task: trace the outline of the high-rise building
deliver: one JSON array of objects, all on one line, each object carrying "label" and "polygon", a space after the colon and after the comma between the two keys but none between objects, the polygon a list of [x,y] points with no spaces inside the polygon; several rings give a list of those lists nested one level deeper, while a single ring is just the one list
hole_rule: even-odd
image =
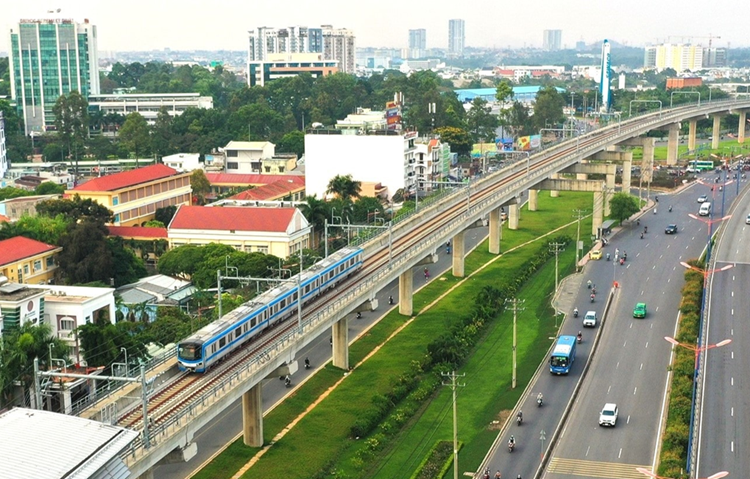
[{"label": "high-rise building", "polygon": [[695,71],[708,66],[706,63],[711,52],[699,45],[685,44],[659,44],[661,45],[646,46],[644,54],[644,68],[663,70],[667,68],[673,69],[679,74],[685,71]]},{"label": "high-rise building", "polygon": [[449,37],[448,52],[449,54],[459,56],[463,54],[465,43],[465,21],[461,19],[451,19],[449,22]]},{"label": "high-rise building", "polygon": [[409,32],[409,48],[412,50],[426,50],[426,29],[410,29]]},{"label": "high-rise building", "polygon": [[0,111],[0,179],[3,178],[10,166],[7,159],[4,128],[4,120],[3,113],[4,112]]},{"label": "high-rise building", "polygon": [[249,31],[249,38],[248,61],[266,61],[269,54],[290,53],[323,53],[323,34],[321,28],[309,28],[301,26],[293,26],[279,29],[267,27],[259,27],[254,31]]},{"label": "high-rise building", "polygon": [[355,45],[353,32],[345,29],[335,29],[328,25],[317,28],[311,28],[300,26],[295,26],[284,28],[259,27],[255,30],[249,31],[248,58],[248,63],[267,62],[270,55],[301,53],[323,53],[323,60],[338,60],[339,72],[354,73],[355,69]]},{"label": "high-rise building", "polygon": [[22,20],[10,31],[10,71],[11,93],[18,106],[18,111],[24,120],[26,134],[46,131],[54,126],[52,108],[59,97],[76,90],[85,98],[93,94],[99,94],[99,82],[96,26],[89,23],[88,18],[81,24],[69,19],[37,19],[35,20]]},{"label": "high-rise building", "polygon": [[561,39],[562,31],[560,30],[543,30],[543,49],[547,51],[556,51],[561,49],[562,45]]},{"label": "high-rise building", "polygon": [[335,29],[329,25],[322,26],[324,60],[334,60],[338,62],[339,71],[345,73],[354,74],[356,70],[356,58],[355,37],[353,31],[346,29]]}]

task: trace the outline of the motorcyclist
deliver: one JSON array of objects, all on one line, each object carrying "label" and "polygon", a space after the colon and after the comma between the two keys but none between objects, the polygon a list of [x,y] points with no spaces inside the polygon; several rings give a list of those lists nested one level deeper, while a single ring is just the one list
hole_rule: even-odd
[{"label": "motorcyclist", "polygon": [[658,195],[656,195],[655,198],[655,202],[659,203],[657,202],[659,202]]},{"label": "motorcyclist", "polygon": [[643,239],[644,235],[643,231],[642,233],[641,231],[640,238],[641,239]]},{"label": "motorcyclist", "polygon": [[305,367],[305,369],[309,369],[310,367],[310,363],[309,358],[306,357],[304,361]]},{"label": "motorcyclist", "polygon": [[359,319],[361,319],[362,315],[361,317],[361,312],[357,312],[356,314],[356,318]]},{"label": "motorcyclist", "polygon": [[522,411],[519,411],[517,414],[517,419],[519,423],[522,422],[523,418],[523,414]]},{"label": "motorcyclist", "polygon": [[594,302],[595,298],[595,294],[593,292],[590,297],[591,302]]},{"label": "motorcyclist", "polygon": [[594,294],[596,294],[596,289],[594,285],[592,288],[592,294],[596,295]]},{"label": "motorcyclist", "polygon": [[391,305],[393,304],[393,299],[392,295],[389,295],[388,301],[390,306]]},{"label": "motorcyclist", "polygon": [[587,283],[587,288],[590,289],[591,289],[592,285],[592,281],[590,280],[588,280]]},{"label": "motorcyclist", "polygon": [[515,439],[513,435],[511,435],[509,441],[509,445],[515,446],[516,442],[515,443]]},{"label": "motorcyclist", "polygon": [[573,313],[574,317],[578,317],[579,312],[577,308],[578,307],[574,308]]},{"label": "motorcyclist", "polygon": [[540,392],[537,397],[537,402],[539,403],[543,402],[543,394]]},{"label": "motorcyclist", "polygon": [[656,206],[653,210],[653,214],[657,214],[657,209]]},{"label": "motorcyclist", "polygon": [[609,261],[610,259],[610,253],[607,253],[606,256],[606,260]]},{"label": "motorcyclist", "polygon": [[648,229],[647,226],[644,226],[644,233],[647,233]]},{"label": "motorcyclist", "polygon": [[577,333],[577,338],[578,342],[581,342],[582,340],[582,331],[579,330],[578,335]]},{"label": "motorcyclist", "polygon": [[499,470],[497,470],[494,477],[496,479],[501,479],[501,474]]},{"label": "motorcyclist", "polygon": [[668,209],[669,212],[672,212],[672,206],[670,205]]}]

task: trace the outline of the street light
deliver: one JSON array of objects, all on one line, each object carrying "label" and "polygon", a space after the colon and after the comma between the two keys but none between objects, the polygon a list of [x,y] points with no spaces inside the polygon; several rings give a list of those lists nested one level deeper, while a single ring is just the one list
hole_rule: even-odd
[{"label": "street light", "polygon": [[120,349],[123,353],[124,351],[125,363],[125,376],[128,377],[129,377],[128,359],[128,355],[127,350],[125,347],[121,347]]},{"label": "street light", "polygon": [[[657,479],[671,479],[657,475],[646,468],[638,467],[636,471],[650,477]],[[728,476],[729,472],[725,471],[721,471],[710,476],[704,479],[719,479]]]},{"label": "street light", "polygon": [[724,346],[730,344],[732,341],[732,339],[726,339],[714,344],[707,345],[703,346],[695,346],[690,344],[682,343],[678,341],[673,337],[665,336],[664,339],[673,345],[683,347],[690,350],[694,351],[696,355],[696,373],[697,371],[697,364],[698,358],[700,353],[707,350]]}]

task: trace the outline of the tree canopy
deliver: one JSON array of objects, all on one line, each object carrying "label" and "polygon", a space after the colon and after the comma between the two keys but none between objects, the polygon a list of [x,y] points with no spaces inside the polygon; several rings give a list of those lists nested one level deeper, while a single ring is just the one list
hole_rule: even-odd
[{"label": "tree canopy", "polygon": [[619,192],[614,194],[610,200],[610,216],[620,222],[620,223],[639,211],[638,199],[628,193],[623,192]]}]

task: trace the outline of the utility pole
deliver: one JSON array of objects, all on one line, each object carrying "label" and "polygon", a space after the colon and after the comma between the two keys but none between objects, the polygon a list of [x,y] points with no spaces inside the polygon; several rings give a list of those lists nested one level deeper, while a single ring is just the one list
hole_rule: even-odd
[{"label": "utility pole", "polygon": [[512,305],[505,308],[513,311],[513,334],[512,357],[512,388],[515,389],[517,382],[517,330],[516,326],[517,320],[517,315],[518,311],[522,311],[526,308],[522,308],[519,306],[526,301],[515,298],[505,300],[506,306],[509,302]]},{"label": "utility pole", "polygon": [[559,261],[559,253],[563,252],[564,250],[565,243],[550,243],[551,250],[555,255],[555,291],[559,290],[558,289],[559,283],[559,271],[558,267]]},{"label": "utility pole", "polygon": [[580,271],[579,270],[579,250],[581,249],[580,244],[580,227],[581,219],[585,216],[586,210],[580,209],[576,209],[572,211],[574,211],[574,215],[577,219],[577,233],[575,249],[576,250],[575,265],[576,272]]},{"label": "utility pole", "polygon": [[450,383],[443,382],[442,385],[451,387],[452,391],[453,411],[453,447],[454,445],[453,454],[454,456],[453,460],[454,466],[454,479],[458,479],[458,467],[457,420],[457,387],[465,387],[465,384],[461,384],[457,383],[457,378],[466,376],[465,374],[457,375],[454,371],[450,373],[440,373],[444,377],[450,378]]}]

